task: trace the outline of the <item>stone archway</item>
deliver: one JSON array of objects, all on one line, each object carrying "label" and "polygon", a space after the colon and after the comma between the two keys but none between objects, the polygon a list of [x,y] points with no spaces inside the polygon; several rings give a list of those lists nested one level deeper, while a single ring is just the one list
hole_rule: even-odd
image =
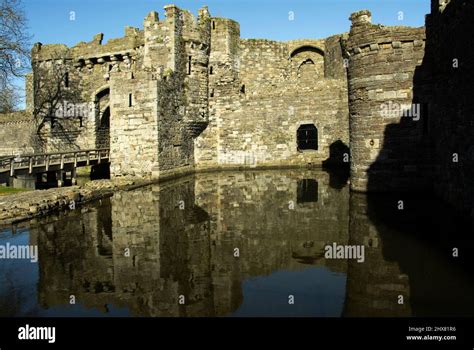
[{"label": "stone archway", "polygon": [[94,98],[95,108],[96,112],[95,121],[96,128],[95,129],[95,144],[97,148],[106,148],[110,147],[110,89],[107,85],[96,92]]},{"label": "stone archway", "polygon": [[305,45],[307,46],[302,46],[294,50],[290,53],[290,57],[292,68],[293,73],[295,77],[299,80],[303,80],[309,83],[315,79],[324,78],[324,52],[320,49],[316,47]]}]

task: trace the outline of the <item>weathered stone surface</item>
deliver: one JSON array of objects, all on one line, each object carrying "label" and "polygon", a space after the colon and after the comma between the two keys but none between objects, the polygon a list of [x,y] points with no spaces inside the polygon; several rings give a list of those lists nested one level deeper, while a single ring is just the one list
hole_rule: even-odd
[{"label": "weathered stone surface", "polygon": [[[349,88],[351,167],[351,189],[359,191],[367,191],[394,190],[407,187],[420,188],[423,184],[413,178],[411,173],[404,172],[403,166],[419,164],[420,154],[426,151],[423,135],[423,120],[402,116],[405,106],[411,107],[413,103],[413,81],[416,67],[421,63],[424,53],[422,45],[413,46],[414,42],[423,43],[425,36],[425,28],[385,27],[370,24],[370,12],[366,11],[351,15],[352,25],[348,40],[343,43],[347,52],[351,52],[348,72]],[[399,110],[390,107],[399,105],[403,107]],[[430,161],[427,156],[424,161]],[[363,15],[364,19],[358,18]]]},{"label": "weathered stone surface", "polygon": [[[331,150],[335,145],[351,146],[351,189],[361,191],[424,189],[434,185],[439,194],[472,215],[474,148],[472,144],[473,110],[469,92],[472,86],[472,47],[468,45],[473,5],[466,0],[450,1],[432,0],[432,13],[427,17],[426,28],[390,27],[372,24],[370,11],[364,10],[352,14],[350,32],[323,39],[306,39],[283,42],[261,39],[241,39],[239,24],[231,19],[212,17],[205,6],[196,16],[173,5],[166,6],[163,20],[153,11],[145,18],[143,29],[127,27],[123,38],[113,39],[103,44],[100,32],[88,43],[82,42],[71,48],[61,45],[35,45],[32,51],[33,65],[48,72],[59,66],[68,69],[68,90],[77,93],[92,112],[84,119],[64,120],[63,129],[46,124],[41,132],[47,140],[43,150],[52,151],[82,148],[111,147],[111,176],[166,177],[184,174],[200,169],[319,165],[332,157]],[[23,114],[0,117],[0,155],[38,151],[39,146],[28,138],[33,126]],[[305,123],[317,127],[317,149],[301,151],[297,146],[297,129]],[[40,78],[36,70],[27,79],[27,114],[35,109],[35,83]],[[408,115],[414,107],[419,109],[418,119]],[[460,157],[459,163],[451,161],[455,153]]]},{"label": "weathered stone surface", "polygon": [[0,225],[4,225],[29,219],[34,217],[46,215],[57,210],[71,210],[89,201],[106,197],[117,191],[130,189],[147,184],[147,182],[142,180],[123,177],[111,180],[98,180],[89,182],[82,186],[77,186],[31,191],[4,196],[0,196]]},{"label": "weathered stone surface", "polygon": [[[35,45],[32,54],[35,71],[30,79],[28,110],[35,106],[35,81],[47,77],[39,76],[63,66],[68,72],[66,88],[80,96],[90,113],[79,120],[62,120],[62,129],[46,124],[42,130],[47,139],[44,151],[111,147],[111,175],[118,176],[160,177],[169,174],[190,171],[194,168],[245,167],[287,165],[319,165],[330,156],[330,146],[338,141],[348,145],[349,139],[346,76],[342,56],[340,34],[326,39],[310,39],[281,42],[259,39],[241,39],[239,24],[229,19],[211,17],[206,7],[201,9],[197,18],[187,11],[170,4],[165,7],[165,17],[162,21],[154,11],[145,18],[143,29],[127,28],[125,37],[102,44],[102,34],[97,34],[89,44],[82,42],[71,48],[61,45]],[[314,124],[318,130],[318,150],[300,152],[297,148],[297,130],[301,124]]]}]

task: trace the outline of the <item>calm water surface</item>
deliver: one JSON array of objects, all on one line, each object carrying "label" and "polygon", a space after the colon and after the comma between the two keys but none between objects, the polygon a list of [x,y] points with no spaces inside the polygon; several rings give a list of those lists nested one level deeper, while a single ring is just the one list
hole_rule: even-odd
[{"label": "calm water surface", "polygon": [[[0,260],[0,316],[309,316],[330,317],[371,316],[474,316],[474,282],[472,276],[472,229],[440,202],[426,195],[368,196],[349,192],[346,178],[318,170],[290,170],[286,171],[232,172],[201,174],[114,195],[76,210],[32,221],[19,227],[0,228],[0,244],[38,245],[40,259],[36,264],[26,260]],[[366,259],[360,263],[353,259],[326,259],[323,247],[334,242],[341,245],[364,245]],[[397,210],[397,202],[404,199],[404,211]],[[452,257],[453,247],[459,248],[459,257]]]}]

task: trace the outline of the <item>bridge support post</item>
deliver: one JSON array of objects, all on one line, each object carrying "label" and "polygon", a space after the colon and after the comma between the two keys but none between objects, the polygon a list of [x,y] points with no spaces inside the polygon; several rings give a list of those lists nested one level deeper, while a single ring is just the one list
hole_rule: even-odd
[{"label": "bridge support post", "polygon": [[60,170],[59,171],[58,170],[56,174],[57,182],[57,186],[59,187],[63,187],[64,183],[64,175],[65,175],[64,171]]},{"label": "bridge support post", "polygon": [[71,183],[73,186],[77,185],[77,169],[78,168],[74,167],[73,168],[71,171]]}]

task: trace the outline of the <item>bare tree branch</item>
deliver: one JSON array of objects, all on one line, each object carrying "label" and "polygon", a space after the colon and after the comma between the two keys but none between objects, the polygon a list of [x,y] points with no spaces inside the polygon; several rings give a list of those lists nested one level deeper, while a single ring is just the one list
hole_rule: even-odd
[{"label": "bare tree branch", "polygon": [[40,141],[44,143],[51,134],[46,135],[43,133],[45,125],[49,125],[48,129],[56,135],[60,135],[63,140],[70,145],[74,145],[75,141],[74,134],[70,132],[76,128],[77,119],[88,117],[84,115],[73,115],[71,119],[64,108],[64,104],[72,106],[77,106],[83,104],[79,84],[74,84],[74,86],[66,86],[67,77],[71,68],[64,57],[68,57],[67,53],[62,52],[52,53],[52,59],[47,61],[37,62],[33,62],[32,66],[34,75],[33,84],[34,103],[33,116],[35,120],[36,128],[36,132]]},{"label": "bare tree branch", "polygon": [[12,105],[16,107],[19,101],[19,94],[14,85],[14,78],[23,77],[29,67],[29,45],[30,37],[27,33],[28,31],[26,17],[20,0],[0,0],[0,98],[0,112],[7,112],[11,111]]}]

